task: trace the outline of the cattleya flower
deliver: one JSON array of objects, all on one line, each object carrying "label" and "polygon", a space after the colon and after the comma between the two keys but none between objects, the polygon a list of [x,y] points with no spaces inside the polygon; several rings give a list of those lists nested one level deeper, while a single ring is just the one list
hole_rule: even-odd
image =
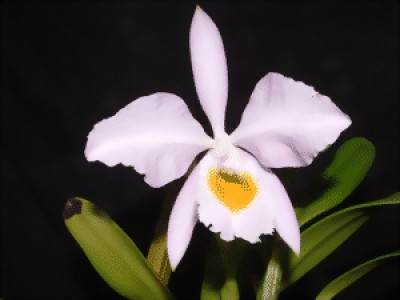
[{"label": "cattleya flower", "polygon": [[309,165],[318,153],[334,142],[343,130],[351,124],[351,120],[329,98],[318,93],[311,87],[276,73],[269,73],[258,82],[243,113],[239,126],[229,135],[225,132],[224,121],[228,92],[228,74],[223,44],[219,31],[209,16],[197,6],[192,22],[190,33],[190,52],[196,90],[202,107],[211,123],[214,137],[209,137],[198,122],[193,118],[185,102],[178,96],[168,93],[157,93],[136,99],[111,117],[96,124],[89,134],[85,154],[89,161],[98,160],[111,167],[119,163],[133,167],[138,172],[145,175],[144,181],[153,187],[160,187],[184,175],[193,161],[201,152],[208,150],[188,177],[181,190],[172,209],[168,227],[168,254],[173,270],[177,266],[184,254],[190,241],[194,227],[198,220],[214,232],[218,232],[223,240],[230,241],[237,237],[255,244],[263,234],[272,234],[275,229],[280,236],[295,253],[300,252],[300,233],[294,210],[285,189],[271,168],[300,167]]}]

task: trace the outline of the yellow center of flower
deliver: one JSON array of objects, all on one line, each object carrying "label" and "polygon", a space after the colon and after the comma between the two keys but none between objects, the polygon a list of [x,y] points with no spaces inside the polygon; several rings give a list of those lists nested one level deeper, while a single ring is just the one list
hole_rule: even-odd
[{"label": "yellow center of flower", "polygon": [[208,185],[210,189],[219,201],[234,213],[237,213],[248,206],[255,197],[258,190],[257,186],[251,175],[245,172],[238,174],[214,168],[209,170],[208,175]]}]

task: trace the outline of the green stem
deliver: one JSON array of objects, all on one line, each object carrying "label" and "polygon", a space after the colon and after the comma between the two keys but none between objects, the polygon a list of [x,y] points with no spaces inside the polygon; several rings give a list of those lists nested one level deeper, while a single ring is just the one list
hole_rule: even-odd
[{"label": "green stem", "polygon": [[222,287],[220,292],[221,300],[235,300],[240,298],[239,289],[237,279],[237,268],[239,263],[241,251],[238,251],[237,246],[234,242],[225,242],[218,238],[218,242],[220,251],[220,255],[222,259],[225,266],[226,274],[226,278],[225,282]]},{"label": "green stem", "polygon": [[201,300],[231,300],[240,299],[240,294],[238,282],[238,269],[241,260],[246,248],[246,242],[237,240],[230,242],[222,241],[218,235],[213,235],[210,245],[201,292]]}]

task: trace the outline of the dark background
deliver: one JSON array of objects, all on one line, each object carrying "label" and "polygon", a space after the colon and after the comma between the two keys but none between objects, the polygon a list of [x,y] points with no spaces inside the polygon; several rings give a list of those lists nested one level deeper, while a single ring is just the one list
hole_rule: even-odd
[{"label": "dark background", "polygon": [[[143,251],[147,251],[165,190],[152,189],[131,169],[120,166],[109,168],[99,163],[87,163],[83,153],[87,135],[95,123],[112,115],[135,98],[160,91],[171,92],[185,99],[196,117],[209,129],[207,122],[197,100],[192,78],[188,45],[188,34],[196,2],[151,4],[124,2],[41,2],[35,3],[2,1],[1,6],[1,123],[2,192],[1,213],[1,296],[7,299],[81,299],[118,297],[96,274],[65,227],[62,218],[62,210],[68,197],[81,196],[91,200],[104,209],[125,229]],[[399,42],[398,21],[399,7],[397,2],[298,2],[247,3],[237,4],[200,2],[201,6],[215,21],[223,36],[229,67],[230,93],[227,111],[227,129],[234,129],[257,81],[268,72],[275,71],[314,86],[318,91],[331,97],[336,104],[353,119],[353,124],[339,139],[332,149],[350,137],[363,136],[375,143],[377,151],[375,163],[362,184],[347,201],[348,205],[381,198],[399,190]],[[312,298],[334,277],[370,258],[390,252],[399,247],[399,208],[382,208],[349,240],[317,268],[282,294],[282,298]],[[171,288],[180,299],[195,298],[199,293],[205,252],[210,234],[202,225],[197,225],[187,254],[171,279]],[[362,279],[340,295],[337,299],[397,298],[399,277],[398,260],[393,260]],[[303,171],[289,192],[294,203],[312,175],[321,171],[332,150],[320,156],[312,166]]]}]

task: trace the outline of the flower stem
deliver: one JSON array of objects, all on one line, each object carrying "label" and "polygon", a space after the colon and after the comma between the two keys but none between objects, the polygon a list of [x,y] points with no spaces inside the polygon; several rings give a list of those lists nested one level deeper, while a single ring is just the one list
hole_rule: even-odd
[{"label": "flower stem", "polygon": [[219,236],[213,234],[211,241],[205,269],[205,273],[201,293],[201,300],[233,300],[240,299],[240,294],[238,280],[238,268],[247,245],[241,241],[236,240],[231,242],[222,241]]},{"label": "flower stem", "polygon": [[240,252],[235,242],[224,242],[219,237],[217,242],[219,246],[220,256],[225,266],[226,277],[225,282],[222,287],[220,293],[222,300],[235,300],[240,298],[239,288],[237,280],[237,270],[241,255],[241,250]]}]

